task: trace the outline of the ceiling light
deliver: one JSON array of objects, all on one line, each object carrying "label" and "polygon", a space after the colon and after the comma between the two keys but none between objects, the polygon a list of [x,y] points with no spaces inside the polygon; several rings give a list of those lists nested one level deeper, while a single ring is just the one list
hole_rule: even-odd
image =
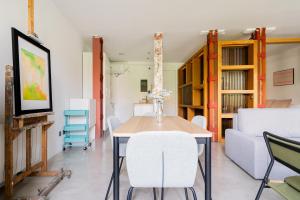
[{"label": "ceiling light", "polygon": [[[256,29],[257,28],[248,28],[244,30],[243,33],[244,34],[249,34],[253,33]],[[274,27],[266,27],[266,32],[268,33],[272,32],[276,30],[276,27],[272,26]]]},{"label": "ceiling light", "polygon": [[[210,30],[202,30],[200,33],[200,35],[207,35],[208,34]],[[217,29],[218,33],[224,35],[225,33],[225,29]]]}]

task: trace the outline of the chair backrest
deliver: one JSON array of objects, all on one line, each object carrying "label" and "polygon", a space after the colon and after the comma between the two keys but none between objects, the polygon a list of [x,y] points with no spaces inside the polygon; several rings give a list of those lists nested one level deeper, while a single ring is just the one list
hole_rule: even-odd
[{"label": "chair backrest", "polygon": [[191,121],[193,123],[197,125],[202,127],[203,129],[207,129],[207,122],[206,117],[199,115],[197,115],[193,117]]},{"label": "chair backrest", "polygon": [[130,138],[127,144],[126,156],[127,168],[130,184],[134,187],[193,187],[196,175],[198,153],[196,140],[189,134],[184,132],[166,131],[162,132],[142,132],[135,135]]},{"label": "chair backrest", "polygon": [[272,134],[268,132],[264,132],[263,134],[270,156],[272,160],[275,160],[298,173],[300,173],[300,142],[295,141],[288,139]]},{"label": "chair backrest", "polygon": [[121,125],[121,123],[119,119],[115,116],[112,116],[108,117],[107,121],[109,132],[111,139],[112,145],[113,143],[113,131]]}]

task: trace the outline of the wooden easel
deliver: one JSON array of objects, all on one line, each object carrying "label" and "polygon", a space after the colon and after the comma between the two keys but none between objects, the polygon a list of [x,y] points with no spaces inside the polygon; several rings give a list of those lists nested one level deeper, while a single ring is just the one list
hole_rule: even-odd
[{"label": "wooden easel", "polygon": [[[47,129],[55,122],[51,121],[48,121],[48,115],[54,114],[49,112],[45,113],[30,114],[19,116],[17,117],[13,115],[13,73],[12,66],[6,66],[5,81],[5,194],[8,198],[12,196],[13,192],[13,188],[15,185],[26,177],[31,175],[38,176],[58,176],[60,173],[60,171],[47,171]],[[26,168],[22,172],[17,175],[13,175],[13,142],[23,131],[26,131]],[[42,127],[42,157],[41,161],[36,164],[32,166],[31,163],[31,154],[32,150],[31,145],[31,130],[37,127]]]}]

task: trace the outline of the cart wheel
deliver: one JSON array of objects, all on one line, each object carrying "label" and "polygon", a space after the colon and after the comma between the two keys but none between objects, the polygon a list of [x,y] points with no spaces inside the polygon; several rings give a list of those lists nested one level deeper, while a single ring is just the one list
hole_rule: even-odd
[{"label": "cart wheel", "polygon": [[65,149],[67,148],[63,147],[63,151],[67,150]]},{"label": "cart wheel", "polygon": [[68,144],[72,146],[72,143],[71,142]]},{"label": "cart wheel", "polygon": [[84,147],[83,150],[87,150],[87,147]]},{"label": "cart wheel", "polygon": [[88,145],[90,148],[92,145],[91,141]]}]

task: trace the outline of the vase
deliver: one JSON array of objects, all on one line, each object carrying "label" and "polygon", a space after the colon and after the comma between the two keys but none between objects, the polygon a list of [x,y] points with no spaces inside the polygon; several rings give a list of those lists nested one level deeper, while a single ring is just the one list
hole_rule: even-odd
[{"label": "vase", "polygon": [[161,123],[163,118],[163,102],[159,100],[156,100],[156,119],[158,123]]}]

